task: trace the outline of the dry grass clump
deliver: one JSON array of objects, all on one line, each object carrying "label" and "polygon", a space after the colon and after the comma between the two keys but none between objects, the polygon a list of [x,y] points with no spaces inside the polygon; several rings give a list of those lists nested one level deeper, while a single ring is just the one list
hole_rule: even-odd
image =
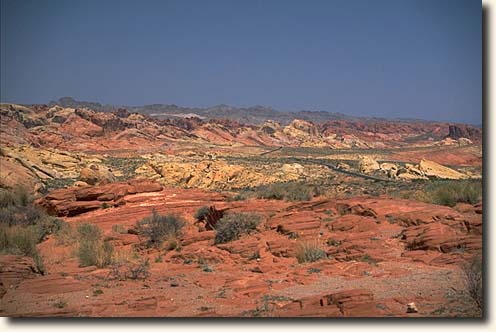
[{"label": "dry grass clump", "polygon": [[113,260],[114,247],[110,242],[103,239],[101,231],[97,226],[90,224],[80,224],[77,228],[79,243],[77,254],[81,266],[96,266],[100,268],[110,265]]},{"label": "dry grass clump", "polygon": [[299,263],[314,262],[327,257],[326,253],[321,247],[318,241],[304,241],[297,243],[296,252],[296,257]]}]

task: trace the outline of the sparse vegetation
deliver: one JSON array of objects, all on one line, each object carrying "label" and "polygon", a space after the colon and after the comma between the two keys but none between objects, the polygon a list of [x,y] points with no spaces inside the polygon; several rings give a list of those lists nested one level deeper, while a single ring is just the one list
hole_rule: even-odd
[{"label": "sparse vegetation", "polygon": [[24,188],[20,187],[10,190],[0,189],[0,253],[29,256],[33,258],[39,272],[44,273],[45,269],[43,262],[36,245],[45,240],[48,235],[59,231],[66,223],[59,219],[49,216],[42,210],[33,204],[33,198]]},{"label": "sparse vegetation", "polygon": [[150,275],[149,268],[150,270],[150,265],[149,258],[143,258],[136,261],[126,261],[118,263],[112,265],[109,275],[109,279],[126,280],[142,280],[147,279]]},{"label": "sparse vegetation", "polygon": [[327,240],[327,245],[330,246],[339,246],[341,243],[341,241],[338,241],[332,238],[331,238]]},{"label": "sparse vegetation", "polygon": [[462,266],[465,276],[466,286],[466,290],[469,295],[475,302],[479,310],[483,311],[483,264],[481,256],[474,256],[472,260],[466,263]]},{"label": "sparse vegetation", "polygon": [[255,188],[256,197],[264,199],[271,199],[293,201],[308,201],[313,197],[318,195],[319,193],[316,187],[306,183],[296,182],[292,181],[290,182],[281,182],[264,185]]},{"label": "sparse vegetation", "polygon": [[148,245],[157,247],[161,245],[165,239],[171,236],[179,236],[181,229],[186,223],[179,217],[175,215],[162,215],[158,214],[154,209],[152,215],[143,219],[136,224],[138,232],[146,237],[148,242]]},{"label": "sparse vegetation", "polygon": [[36,232],[32,227],[28,227],[14,226],[10,227],[2,225],[0,228],[0,253],[5,254],[22,255],[34,257],[39,254],[36,246],[38,238]]},{"label": "sparse vegetation", "polygon": [[127,232],[126,228],[123,225],[119,224],[116,224],[112,225],[112,230],[114,233],[121,234],[126,234]]},{"label": "sparse vegetation", "polygon": [[452,207],[459,203],[477,204],[482,197],[482,182],[479,180],[451,180],[449,181],[436,181],[425,186],[424,190],[420,191],[416,191],[413,195],[413,198],[424,202]]},{"label": "sparse vegetation", "polygon": [[101,230],[95,225],[89,224],[80,224],[77,228],[79,239],[79,244],[77,254],[81,266],[96,266],[100,268],[110,265],[113,259],[114,247],[110,242],[103,239],[102,238]]},{"label": "sparse vegetation", "polygon": [[302,241],[297,244],[296,251],[296,257],[299,263],[314,262],[326,258],[326,254],[317,241]]},{"label": "sparse vegetation", "polygon": [[310,268],[309,270],[308,268],[308,273],[312,274],[313,273],[320,273],[321,271],[321,269],[315,268]]},{"label": "sparse vegetation", "polygon": [[242,312],[240,315],[250,317],[270,317],[274,309],[274,305],[278,302],[286,302],[293,301],[293,299],[289,297],[285,296],[265,295],[261,298],[258,306],[255,309]]},{"label": "sparse vegetation", "polygon": [[103,295],[101,294],[105,293],[100,289],[95,289],[93,292],[93,296]]},{"label": "sparse vegetation", "polygon": [[242,234],[250,233],[251,231],[255,230],[260,222],[261,218],[259,215],[251,213],[233,213],[225,215],[217,224],[216,229],[215,244],[226,243],[235,240],[239,239]]},{"label": "sparse vegetation", "polygon": [[371,265],[377,265],[377,261],[367,254],[364,254],[360,259],[360,261],[367,263]]},{"label": "sparse vegetation", "polygon": [[54,304],[53,302],[53,307],[60,309],[62,309],[66,307],[67,303],[67,302],[61,299],[59,300],[57,300]]},{"label": "sparse vegetation", "polygon": [[146,163],[146,159],[139,157],[120,158],[118,157],[107,157],[104,161],[105,164],[109,166],[109,168],[121,171],[123,175],[116,178],[121,181],[132,179],[135,175],[135,171],[140,167]]},{"label": "sparse vegetation", "polygon": [[140,279],[144,279],[148,278],[150,274],[149,271],[150,266],[149,259],[150,258],[145,258],[147,259],[142,259],[137,263],[131,266],[129,270],[128,278],[134,280]]}]

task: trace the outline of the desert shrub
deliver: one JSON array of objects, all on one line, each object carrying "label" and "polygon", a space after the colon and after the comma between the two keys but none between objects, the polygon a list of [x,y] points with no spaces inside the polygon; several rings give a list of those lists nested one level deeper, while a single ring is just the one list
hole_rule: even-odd
[{"label": "desert shrub", "polygon": [[32,257],[38,253],[36,246],[38,238],[36,231],[33,227],[28,227],[14,226],[10,227],[6,226],[0,226],[0,251],[4,254],[8,254],[30,256]]},{"label": "desert shrub", "polygon": [[136,264],[130,267],[129,271],[128,278],[134,280],[141,279],[145,279],[150,275],[149,270],[150,266],[149,262],[149,258],[145,258],[147,259],[143,259]]},{"label": "desert shrub", "polygon": [[209,207],[207,206],[202,206],[195,212],[194,217],[196,220],[200,220],[204,218],[208,213],[209,211]]},{"label": "desert shrub", "polygon": [[329,238],[327,241],[327,245],[330,246],[339,246],[341,243],[341,241],[336,240],[332,238]]},{"label": "desert shrub", "polygon": [[314,262],[324,258],[326,258],[326,254],[317,241],[304,241],[306,242],[301,242],[297,244],[296,251],[296,257],[299,263]]},{"label": "desert shrub", "polygon": [[175,235],[168,235],[166,239],[167,244],[165,247],[165,249],[169,251],[172,250],[177,249],[175,250],[180,250],[180,243],[178,239]]},{"label": "desert shrub", "polygon": [[462,266],[465,276],[466,286],[466,290],[469,295],[474,301],[479,309],[479,311],[483,309],[483,271],[482,272],[483,266],[482,260],[480,256],[475,256],[471,261],[467,263]]},{"label": "desert shrub", "polygon": [[19,225],[34,225],[47,216],[41,209],[35,206],[31,205],[9,205],[0,209],[0,223],[10,225],[8,226]]},{"label": "desert shrub", "polygon": [[47,235],[57,233],[66,223],[59,219],[48,215],[41,209],[33,204],[33,198],[24,188],[20,187],[11,190],[0,189],[0,252],[7,254],[23,255],[33,257],[39,271],[44,273],[44,266],[36,245],[46,239]]},{"label": "desert shrub", "polygon": [[32,202],[32,197],[24,187],[17,187],[11,190],[0,189],[0,208],[5,208],[11,206],[19,207],[26,206]]},{"label": "desert shrub", "polygon": [[259,215],[250,213],[233,213],[231,214],[227,214],[217,222],[216,229],[215,243],[217,244],[229,242],[240,238],[241,235],[249,232],[256,229],[256,228],[260,222],[261,218]]},{"label": "desert shrub", "polygon": [[233,196],[229,196],[227,199],[228,202],[235,201],[242,201],[248,199],[249,194],[248,196],[247,192],[242,192]]},{"label": "desert shrub", "polygon": [[437,181],[426,186],[423,192],[417,191],[413,196],[415,199],[429,203],[448,206],[452,207],[458,203],[476,204],[482,198],[482,182],[478,180],[451,180],[449,181]]},{"label": "desert shrub", "polygon": [[0,225],[29,227],[37,233],[38,237],[37,242],[43,241],[47,235],[57,232],[64,223],[63,221],[57,218],[47,215],[44,210],[33,204],[33,199],[24,188],[17,188],[12,190],[0,190]]},{"label": "desert shrub", "polygon": [[264,185],[255,188],[256,197],[264,199],[271,199],[293,201],[308,201],[313,197],[319,194],[319,193],[316,187],[306,183],[292,181],[290,182],[281,182]]},{"label": "desert shrub", "polygon": [[109,279],[128,280],[143,280],[149,277],[150,273],[149,271],[150,267],[149,258],[133,261],[127,261],[121,262],[117,264],[113,264],[109,273]]},{"label": "desert shrub", "polygon": [[64,309],[62,308],[66,307],[67,303],[65,300],[60,299],[58,300],[54,303],[53,302],[53,307],[60,309]]},{"label": "desert shrub", "polygon": [[371,265],[377,265],[377,261],[370,256],[371,255],[366,254],[364,255],[360,258],[360,261],[367,263]]},{"label": "desert shrub", "polygon": [[108,241],[103,240],[101,231],[97,226],[89,224],[80,224],[77,229],[79,238],[79,245],[77,253],[78,259],[79,257],[80,266],[91,266],[93,265],[101,268],[111,264],[114,250],[113,245]]},{"label": "desert shrub", "polygon": [[0,254],[7,254],[27,256],[32,257],[39,272],[43,274],[45,273],[45,268],[42,259],[36,246],[38,242],[39,238],[36,227],[32,226],[27,227],[17,226],[12,226],[0,225]]},{"label": "desert shrub", "polygon": [[136,226],[139,233],[145,236],[148,240],[148,244],[155,246],[160,246],[167,237],[172,235],[176,236],[180,234],[180,230],[186,223],[179,217],[175,215],[162,215],[158,214],[154,209],[151,216],[145,218],[138,222]]},{"label": "desert shrub", "polygon": [[55,232],[55,238],[56,242],[58,245],[62,245],[69,246],[75,244],[78,240],[78,234],[77,230],[68,223],[63,223],[57,232]]},{"label": "desert shrub", "polygon": [[70,225],[61,219],[49,216],[45,216],[44,218],[40,219],[36,225],[33,225],[36,227],[38,239],[38,243],[44,241],[48,235],[53,234],[57,234],[63,229]]}]

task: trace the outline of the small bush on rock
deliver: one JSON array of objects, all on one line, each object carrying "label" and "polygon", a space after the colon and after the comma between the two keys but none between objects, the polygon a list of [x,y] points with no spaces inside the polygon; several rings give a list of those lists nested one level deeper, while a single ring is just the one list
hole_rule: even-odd
[{"label": "small bush on rock", "polygon": [[225,215],[222,219],[220,219],[216,226],[215,244],[226,243],[235,240],[239,239],[242,234],[248,233],[256,229],[256,228],[260,222],[261,218],[259,215],[250,213],[234,213]]},{"label": "small bush on rock", "polygon": [[195,219],[198,220],[202,220],[207,215],[209,211],[209,207],[207,206],[203,206],[197,210],[194,216]]},{"label": "small bush on rock", "polygon": [[326,252],[322,249],[317,241],[309,241],[307,242],[301,242],[297,244],[296,253],[296,257],[299,263],[314,262],[324,258],[326,258]]},{"label": "small bush on rock", "polygon": [[185,223],[181,218],[175,215],[162,215],[158,214],[154,209],[151,216],[145,218],[138,222],[136,226],[138,233],[144,235],[147,239],[149,245],[156,246],[160,246],[165,239],[170,236],[178,236],[181,230]]}]

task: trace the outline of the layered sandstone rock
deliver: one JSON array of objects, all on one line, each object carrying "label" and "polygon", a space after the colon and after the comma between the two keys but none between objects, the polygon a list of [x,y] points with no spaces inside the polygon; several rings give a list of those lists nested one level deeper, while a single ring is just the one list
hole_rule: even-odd
[{"label": "layered sandstone rock", "polygon": [[37,200],[37,204],[45,208],[48,213],[58,216],[73,216],[98,209],[119,206],[126,203],[121,199],[127,195],[132,195],[140,193],[144,193],[161,191],[162,187],[158,183],[147,180],[135,180],[127,182],[115,183],[85,187],[73,187],[65,189],[61,189],[53,191],[41,199]]},{"label": "layered sandstone rock", "polygon": [[418,169],[424,173],[428,177],[444,179],[452,179],[457,180],[466,178],[466,175],[463,174],[452,169],[432,161],[422,159],[419,164]]}]

